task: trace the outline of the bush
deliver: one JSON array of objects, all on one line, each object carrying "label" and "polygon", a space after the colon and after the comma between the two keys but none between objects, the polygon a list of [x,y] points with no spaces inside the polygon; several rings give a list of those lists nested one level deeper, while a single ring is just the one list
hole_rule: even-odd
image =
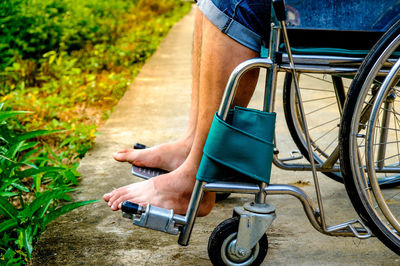
[{"label": "bush", "polygon": [[63,163],[61,158],[54,153],[49,147],[43,146],[33,139],[53,132],[42,130],[27,132],[19,132],[9,129],[6,121],[17,115],[27,113],[20,111],[3,111],[0,104],[0,262],[6,263],[10,265],[27,262],[30,258],[35,244],[46,227],[48,223],[60,216],[78,207],[94,202],[88,201],[61,204],[70,200],[67,194],[73,190],[71,186],[75,185],[78,174],[76,170],[77,164],[69,166]]},{"label": "bush", "polygon": [[[133,1],[117,0],[113,1],[97,0],[78,1],[74,0],[45,0],[37,1],[29,0],[31,5],[35,5],[39,17],[50,17],[45,25],[54,25],[40,28],[42,32],[49,28],[58,29],[51,32],[63,33],[59,36],[60,44],[58,49],[48,45],[44,50],[50,50],[37,58],[24,59],[16,58],[3,70],[3,83],[0,83],[0,102],[5,102],[7,109],[32,111],[31,115],[18,118],[21,124],[27,131],[39,128],[49,130],[67,130],[61,134],[47,135],[43,137],[50,145],[61,149],[65,158],[72,160],[82,158],[94,140],[97,126],[107,117],[113,107],[123,95],[142,65],[153,53],[172,25],[190,10],[191,3],[174,0],[147,0]],[[20,7],[27,4],[28,0],[6,0],[7,3],[19,3],[19,10],[25,10]],[[23,34],[14,29],[6,29],[16,35],[16,39],[24,40]],[[21,11],[18,16],[29,17],[29,13],[25,14]],[[71,47],[81,47],[83,49],[75,50]],[[59,15],[52,15],[55,9]],[[67,16],[76,16],[66,20]],[[37,28],[31,32],[40,32]],[[46,43],[44,39],[38,43]],[[32,14],[37,12],[31,9]],[[0,3],[4,7],[5,3]]]},{"label": "bush", "polygon": [[112,34],[122,21],[118,18],[135,2],[120,0],[109,1],[89,0],[84,1],[74,0],[1,0],[0,5],[0,66],[3,68],[12,64],[16,58],[30,58],[39,59],[46,52],[53,50],[66,50],[70,51],[80,49],[89,41],[92,43],[107,42],[112,41],[116,36]]},{"label": "bush", "polygon": [[15,264],[28,262],[34,246],[48,223],[59,216],[75,208],[91,202],[65,203],[70,200],[67,194],[77,184],[79,159],[90,149],[96,133],[97,126],[103,122],[124,93],[144,62],[150,57],[172,25],[190,10],[191,3],[177,0],[84,0],[1,0],[0,5],[0,104],[0,125],[0,264]]}]

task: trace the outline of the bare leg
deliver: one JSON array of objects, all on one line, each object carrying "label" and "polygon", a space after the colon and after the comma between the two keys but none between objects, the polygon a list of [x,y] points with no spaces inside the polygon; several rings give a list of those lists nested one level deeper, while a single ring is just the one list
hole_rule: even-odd
[{"label": "bare leg", "polygon": [[123,162],[129,162],[138,166],[157,168],[163,169],[169,171],[175,170],[177,168],[184,162],[188,155],[192,146],[196,128],[198,111],[199,84],[200,64],[200,52],[202,41],[202,29],[201,31],[203,16],[200,11],[196,7],[195,22],[195,27],[193,39],[192,84],[192,89],[191,104],[188,125],[184,136],[177,141],[160,145],[143,150],[125,149],[115,153],[113,156],[115,160]]},{"label": "bare leg", "polygon": [[[134,202],[145,205],[150,204],[169,209],[174,209],[175,213],[184,214],[187,208],[195,181],[195,177],[201,160],[203,147],[212,121],[213,115],[219,106],[227,79],[234,68],[243,61],[250,58],[257,57],[257,53],[241,45],[229,37],[219,31],[213,24],[203,17],[201,29],[203,33],[200,52],[199,99],[197,122],[192,148],[186,160],[175,170],[167,174],[156,177],[149,180],[129,185],[115,190],[103,196],[112,210],[118,210],[125,199]],[[242,78],[237,94],[236,103],[242,105],[246,105],[251,97],[254,89],[258,72],[253,71],[248,73]],[[215,198],[215,193],[205,193],[203,199],[199,212],[199,216],[207,215],[211,210],[214,204]]]}]

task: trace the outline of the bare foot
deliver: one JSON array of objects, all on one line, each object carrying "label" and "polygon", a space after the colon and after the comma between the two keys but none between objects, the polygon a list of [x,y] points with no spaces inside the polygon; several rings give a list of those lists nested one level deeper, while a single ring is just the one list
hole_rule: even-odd
[{"label": "bare foot", "polygon": [[[180,167],[172,172],[152,178],[152,179],[132,184],[116,189],[109,193],[103,196],[105,201],[106,201],[113,211],[119,210],[123,201],[130,201],[142,205],[150,204],[156,206],[168,209],[173,209],[174,213],[184,215],[186,212],[192,192],[195,180],[195,174],[196,174],[188,164],[184,164]],[[215,200],[215,193],[205,193],[202,200],[201,206],[199,210],[198,216],[205,216],[212,210]]]},{"label": "bare foot", "polygon": [[151,148],[134,150],[135,149],[125,149],[120,151],[113,154],[114,159],[121,162],[128,162],[137,166],[155,168],[159,168],[168,171],[172,171],[178,168],[185,160],[190,152],[191,144],[188,144],[188,142],[184,140],[160,145]]}]

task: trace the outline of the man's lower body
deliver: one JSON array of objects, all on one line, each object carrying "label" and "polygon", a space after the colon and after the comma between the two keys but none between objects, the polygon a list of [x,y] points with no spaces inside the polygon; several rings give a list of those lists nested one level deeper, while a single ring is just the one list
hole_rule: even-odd
[{"label": "man's lower body", "polygon": [[[138,166],[160,168],[171,172],[145,181],[135,183],[116,189],[103,196],[113,211],[120,209],[122,202],[126,200],[143,205],[150,204],[169,209],[174,209],[175,214],[185,214],[190,199],[200,161],[202,156],[202,152],[214,114],[218,109],[229,75],[238,64],[248,59],[259,56],[260,46],[269,33],[269,1],[233,1],[200,0],[196,9],[195,26],[193,45],[193,65],[192,70],[193,76],[191,105],[188,125],[185,135],[175,142],[161,145],[143,150],[136,150],[126,149],[114,154],[115,160],[123,162],[129,162]],[[247,106],[253,93],[258,76],[258,71],[254,70],[245,74],[241,80],[233,105],[242,106]],[[215,198],[215,193],[205,193],[199,212],[199,216],[207,215],[214,206]]]}]

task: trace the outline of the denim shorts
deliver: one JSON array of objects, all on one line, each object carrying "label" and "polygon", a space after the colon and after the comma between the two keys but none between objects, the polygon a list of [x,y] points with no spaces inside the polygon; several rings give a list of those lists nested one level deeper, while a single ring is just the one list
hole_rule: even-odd
[{"label": "denim shorts", "polygon": [[224,33],[243,45],[257,52],[260,52],[261,46],[264,41],[268,41],[270,29],[270,24],[271,0],[198,0],[197,4],[202,13],[216,26]]}]

